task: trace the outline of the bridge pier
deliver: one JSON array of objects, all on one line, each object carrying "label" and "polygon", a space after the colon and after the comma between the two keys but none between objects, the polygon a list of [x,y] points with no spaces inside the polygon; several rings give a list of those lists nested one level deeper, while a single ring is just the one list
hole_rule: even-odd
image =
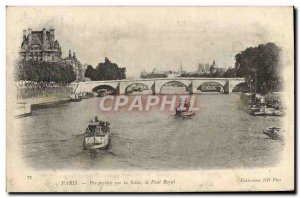
[{"label": "bridge pier", "polygon": [[126,83],[125,85],[122,83],[120,83],[119,86],[119,93],[118,91],[119,95],[125,95],[125,90],[127,86],[126,87]]},{"label": "bridge pier", "polygon": [[155,83],[153,83],[152,87],[151,85],[152,94],[155,95],[156,94],[155,91]]},{"label": "bridge pier", "polygon": [[224,86],[223,85],[224,90],[224,94],[229,94],[229,81],[227,80]]},{"label": "bridge pier", "polygon": [[195,93],[193,89],[193,83],[192,81],[188,87],[188,91],[191,96],[194,92]]}]

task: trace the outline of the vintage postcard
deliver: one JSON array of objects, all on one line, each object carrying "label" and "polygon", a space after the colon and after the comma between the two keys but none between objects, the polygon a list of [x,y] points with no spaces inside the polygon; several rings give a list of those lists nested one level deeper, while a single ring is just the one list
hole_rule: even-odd
[{"label": "vintage postcard", "polygon": [[8,6],[6,10],[7,54],[7,192],[208,192],[231,191],[294,191],[294,34],[294,7],[33,7]]}]

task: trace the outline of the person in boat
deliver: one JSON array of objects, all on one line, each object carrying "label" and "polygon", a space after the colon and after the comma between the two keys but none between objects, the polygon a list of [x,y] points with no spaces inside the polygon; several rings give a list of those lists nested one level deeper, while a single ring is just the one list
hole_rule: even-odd
[{"label": "person in boat", "polygon": [[96,128],[96,126],[93,121],[89,124],[88,128],[90,132],[90,135],[94,135]]},{"label": "person in boat", "polygon": [[109,124],[111,123],[107,122],[100,121],[100,125],[103,133],[105,133],[109,132]]},{"label": "person in boat", "polygon": [[100,127],[99,125],[95,127],[95,135],[99,135],[101,132],[101,125]]},{"label": "person in boat", "polygon": [[189,109],[190,105],[190,102],[188,101],[186,101],[184,105],[185,108],[188,109]]},{"label": "person in boat", "polygon": [[[190,102],[186,101],[185,100],[184,105],[182,101],[181,99],[176,109],[176,114],[174,115],[180,115],[184,112],[188,112],[190,106]],[[181,108],[182,104],[183,104],[183,108]]]},{"label": "person in boat", "polygon": [[91,132],[87,126],[86,133],[86,135],[90,136],[91,134]]}]

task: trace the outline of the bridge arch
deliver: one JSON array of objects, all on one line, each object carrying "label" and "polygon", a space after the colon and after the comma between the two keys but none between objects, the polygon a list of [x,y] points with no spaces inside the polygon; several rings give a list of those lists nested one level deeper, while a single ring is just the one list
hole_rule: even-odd
[{"label": "bridge arch", "polygon": [[[173,80],[165,82],[161,85],[160,86],[158,91],[160,91],[156,94],[162,94],[163,89],[162,91],[162,89],[165,87],[185,87],[186,90],[185,91],[189,93],[190,91],[189,85],[188,85],[185,83],[178,80]],[[172,94],[174,94],[173,92]]]},{"label": "bridge arch", "polygon": [[101,84],[103,85],[99,85],[93,88],[92,87],[92,92],[96,92],[102,89],[106,89],[107,90],[109,94],[113,95],[117,94],[117,89],[110,85]]},{"label": "bridge arch", "polygon": [[250,88],[246,82],[240,82],[240,83],[233,85],[232,93],[233,92],[249,92],[251,91]]},{"label": "bridge arch", "polygon": [[[126,95],[136,92],[143,92],[145,90],[151,90],[148,85],[142,82],[137,82],[133,83],[129,85],[125,88],[125,95]],[[152,94],[152,91],[151,92]]]},{"label": "bridge arch", "polygon": [[225,89],[225,84],[221,84],[220,82],[212,81],[206,81],[208,82],[203,82],[196,87],[197,92],[198,91],[205,92],[215,92],[224,93]]}]

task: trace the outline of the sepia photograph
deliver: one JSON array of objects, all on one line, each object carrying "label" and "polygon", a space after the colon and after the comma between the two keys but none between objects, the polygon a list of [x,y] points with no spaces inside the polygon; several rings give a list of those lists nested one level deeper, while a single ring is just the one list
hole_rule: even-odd
[{"label": "sepia photograph", "polygon": [[100,7],[94,6],[72,7],[6,6],[6,112],[7,120],[6,143],[6,179],[8,192],[173,192],[294,191],[294,150],[295,146],[294,99],[294,7],[288,7]]}]

